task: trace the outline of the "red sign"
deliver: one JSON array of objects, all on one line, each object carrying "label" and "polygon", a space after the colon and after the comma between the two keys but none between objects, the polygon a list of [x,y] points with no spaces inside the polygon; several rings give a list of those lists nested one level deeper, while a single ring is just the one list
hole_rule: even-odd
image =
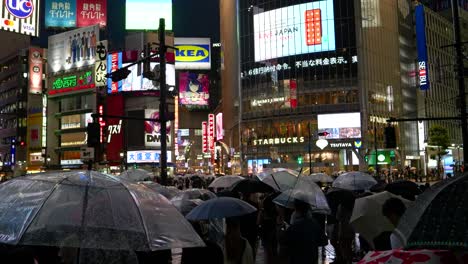
[{"label": "red sign", "polygon": [[203,153],[207,153],[208,151],[208,138],[207,123],[208,122],[204,121],[202,123],[202,145]]},{"label": "red sign", "polygon": [[293,109],[297,108],[297,81],[295,80],[290,80],[290,105]]},{"label": "red sign", "polygon": [[306,22],[305,27],[307,39],[306,38],[307,44],[308,46],[315,45],[320,45],[322,42],[322,36],[321,15],[321,10],[319,9],[314,9],[310,10],[307,10],[305,14],[306,18],[305,16]]},{"label": "red sign", "polygon": [[29,50],[29,92],[34,94],[38,94],[42,93],[43,71],[43,49],[41,48],[35,47],[31,47]]},{"label": "red sign", "polygon": [[[119,69],[119,65],[121,62],[119,61],[119,57],[121,53],[113,53],[109,56],[111,56],[111,65],[110,72],[114,72],[118,70]],[[118,82],[112,82],[111,89],[111,93],[117,93],[119,90],[119,83],[121,83],[120,81]]]},{"label": "red sign", "polygon": [[[103,129],[106,123],[105,122],[103,118],[101,117],[99,117],[100,133],[100,143],[103,143],[104,139],[103,141]],[[98,109],[98,113],[101,115],[104,115],[104,109],[103,105],[99,105]]]},{"label": "red sign", "polygon": [[214,150],[214,144],[215,140],[214,135],[215,123],[214,118],[214,114],[209,114],[208,117],[208,143],[209,149],[210,151]]},{"label": "red sign", "polygon": [[84,27],[91,26],[97,24],[102,28],[106,26],[107,16],[107,0],[77,0],[76,14],[77,20],[77,27]]},{"label": "red sign", "polygon": [[[105,129],[107,136],[107,151],[106,149],[107,156],[108,161],[121,161],[120,153],[123,148],[124,133],[121,119],[110,118],[105,121],[107,126]],[[114,95],[108,95],[106,98],[106,115],[124,116],[124,99],[121,93]]]}]

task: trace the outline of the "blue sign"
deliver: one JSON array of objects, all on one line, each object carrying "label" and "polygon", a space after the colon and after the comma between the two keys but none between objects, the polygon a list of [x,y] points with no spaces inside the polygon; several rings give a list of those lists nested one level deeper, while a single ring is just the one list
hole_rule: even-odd
[{"label": "blue sign", "polygon": [[34,8],[33,2],[30,0],[8,0],[4,2],[9,13],[17,18],[23,19],[28,17],[32,15]]},{"label": "blue sign", "polygon": [[[110,54],[109,54],[107,58],[107,73],[111,73],[121,68],[122,68],[122,52],[118,52]],[[108,92],[109,94],[121,92],[122,90],[122,81],[114,82],[113,82],[111,78],[108,78]]]},{"label": "blue sign", "polygon": [[76,0],[46,0],[45,3],[45,27],[76,27]]},{"label": "blue sign", "polygon": [[417,67],[418,71],[418,80],[419,86],[421,90],[429,90],[429,72],[428,61],[427,48],[425,27],[424,6],[422,5],[417,5],[415,10],[416,30],[417,49],[418,57],[418,63]]},{"label": "blue sign", "polygon": [[[160,157],[161,151],[159,150],[140,150],[138,151],[128,151],[127,154],[127,163],[159,163],[160,161]],[[171,151],[167,151],[167,162],[172,162],[172,153]]]}]

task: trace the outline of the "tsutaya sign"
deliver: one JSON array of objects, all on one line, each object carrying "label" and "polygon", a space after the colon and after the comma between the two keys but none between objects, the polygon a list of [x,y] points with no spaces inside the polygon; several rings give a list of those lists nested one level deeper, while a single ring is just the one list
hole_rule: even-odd
[{"label": "tsutaya sign", "polygon": [[253,145],[269,145],[288,144],[292,144],[303,143],[305,142],[305,138],[303,137],[285,137],[283,138],[277,138],[261,139],[257,139],[253,141]]}]

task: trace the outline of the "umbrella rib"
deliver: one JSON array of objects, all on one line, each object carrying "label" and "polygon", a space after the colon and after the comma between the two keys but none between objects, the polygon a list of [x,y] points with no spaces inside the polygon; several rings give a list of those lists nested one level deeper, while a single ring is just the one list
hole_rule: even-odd
[{"label": "umbrella rib", "polygon": [[33,222],[37,215],[44,205],[52,195],[59,185],[69,177],[65,177],[56,183],[48,195],[44,200],[42,204],[31,218],[31,220],[23,230],[20,235],[19,237],[18,235],[20,241],[24,234],[29,228]]},{"label": "umbrella rib", "polygon": [[[148,244],[148,247],[151,251],[151,246],[150,248],[151,242],[149,237],[149,233],[144,219],[140,210],[140,208],[137,203],[135,199],[134,194],[129,190],[125,184],[123,184],[124,188],[129,192],[132,198],[131,200],[133,201],[138,212],[138,215],[141,221],[143,228],[144,229]],[[159,193],[158,195],[160,195]]]}]

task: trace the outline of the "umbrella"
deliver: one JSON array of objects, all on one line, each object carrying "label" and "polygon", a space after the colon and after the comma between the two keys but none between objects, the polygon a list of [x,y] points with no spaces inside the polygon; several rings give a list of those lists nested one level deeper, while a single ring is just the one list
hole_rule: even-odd
[{"label": "umbrella", "polygon": [[358,262],[358,264],[392,264],[396,263],[415,264],[420,264],[424,263],[429,264],[461,264],[465,263],[468,258],[468,253],[455,253],[451,251],[445,250],[431,250],[427,249],[415,250],[411,250],[393,249],[395,250],[379,251],[369,251],[363,259]]},{"label": "umbrella", "polygon": [[448,249],[459,248],[468,249],[468,210],[466,205],[468,204],[468,173],[464,175],[446,180],[433,185],[418,197],[414,203],[409,207],[401,218],[397,227],[397,231],[407,248],[427,248]]},{"label": "umbrella", "polygon": [[143,182],[139,182],[139,184],[141,184],[157,192],[162,195],[168,199],[171,199],[180,192],[180,190],[173,186],[164,186],[159,184],[155,182],[149,181],[145,181]]},{"label": "umbrella", "polygon": [[292,189],[295,186],[300,173],[294,170],[282,168],[273,168],[269,169],[266,169],[259,173],[257,176],[261,181],[269,185],[278,191],[283,191],[288,189]]},{"label": "umbrella", "polygon": [[341,205],[345,207],[348,211],[352,212],[353,209],[356,196],[352,191],[343,189],[330,188],[326,194],[326,197],[330,208],[333,215],[337,212],[339,205]]},{"label": "umbrella", "polygon": [[226,176],[221,176],[215,179],[209,186],[209,187],[214,188],[229,188],[235,183],[239,181],[244,179],[243,177],[234,175],[224,175]]},{"label": "umbrella", "polygon": [[228,197],[219,197],[207,201],[196,207],[188,214],[186,216],[187,219],[195,221],[198,220],[205,220],[217,218],[225,218],[246,215],[255,212],[257,209],[251,205],[246,202],[236,198]]},{"label": "umbrella", "polygon": [[203,201],[199,199],[181,199],[177,200],[171,201],[174,206],[178,209],[181,214],[185,216],[186,215],[194,208],[199,205],[203,203]]},{"label": "umbrella", "polygon": [[386,185],[385,190],[394,194],[399,195],[409,200],[415,200],[415,197],[421,194],[421,191],[418,185],[414,182],[406,180],[402,180],[400,181],[396,181],[392,183]]},{"label": "umbrella", "polygon": [[328,175],[324,173],[314,173],[309,175],[309,177],[311,177],[314,182],[328,183],[332,183],[334,180],[333,178]]},{"label": "umbrella", "polygon": [[186,200],[199,199],[204,201],[218,197],[214,193],[210,191],[205,189],[191,188],[192,189],[188,189],[181,191],[172,198],[171,201],[178,200]]},{"label": "umbrella", "polygon": [[128,182],[112,176],[93,171],[71,171],[36,174],[35,176],[19,177],[0,185],[0,243],[15,245],[28,245],[123,250],[148,251],[186,247],[197,247],[205,245],[191,226],[165,197],[141,185]]},{"label": "umbrella", "polygon": [[356,232],[363,236],[370,245],[373,246],[373,241],[375,237],[386,231],[393,231],[395,227],[388,220],[382,213],[382,206],[388,199],[393,197],[401,199],[408,207],[411,202],[389,192],[384,191],[384,192],[379,193],[361,198],[355,200],[354,208],[350,219],[350,223],[354,228]]},{"label": "umbrella", "polygon": [[360,172],[346,172],[341,174],[338,178],[336,178],[332,185],[333,187],[337,188],[350,190],[355,191],[369,190],[373,186],[378,183],[373,177],[366,173]]},{"label": "umbrella", "polygon": [[313,212],[326,214],[330,214],[331,211],[328,205],[327,200],[323,192],[317,184],[312,181],[309,177],[299,177],[295,188],[284,191],[273,200],[273,202],[282,206],[290,208],[294,208],[294,203],[295,199],[303,201],[307,203],[311,206]]},{"label": "umbrella", "polygon": [[153,178],[153,174],[150,172],[143,169],[132,169],[134,168],[127,170],[122,172],[119,176],[120,177],[128,181],[133,182],[147,181]]},{"label": "umbrella", "polygon": [[252,179],[248,178],[249,179],[244,179],[235,183],[229,190],[235,193],[269,193],[274,191],[274,189],[268,185],[256,179]]}]

